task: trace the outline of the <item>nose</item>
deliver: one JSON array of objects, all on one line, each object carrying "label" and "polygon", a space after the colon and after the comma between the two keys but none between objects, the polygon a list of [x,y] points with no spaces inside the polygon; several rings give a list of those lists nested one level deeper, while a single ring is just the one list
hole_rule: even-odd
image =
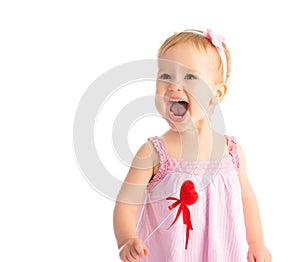
[{"label": "nose", "polygon": [[169,85],[169,91],[183,91],[183,90],[182,86],[177,84],[171,83]]}]

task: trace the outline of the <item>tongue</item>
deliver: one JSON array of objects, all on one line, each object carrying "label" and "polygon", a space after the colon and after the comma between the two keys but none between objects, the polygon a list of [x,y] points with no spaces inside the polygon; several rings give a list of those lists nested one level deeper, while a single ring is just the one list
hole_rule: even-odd
[{"label": "tongue", "polygon": [[179,116],[183,116],[186,112],[186,108],[184,104],[180,103],[176,103],[178,102],[174,103],[173,104],[170,109],[171,109],[171,113],[172,111],[174,115]]}]

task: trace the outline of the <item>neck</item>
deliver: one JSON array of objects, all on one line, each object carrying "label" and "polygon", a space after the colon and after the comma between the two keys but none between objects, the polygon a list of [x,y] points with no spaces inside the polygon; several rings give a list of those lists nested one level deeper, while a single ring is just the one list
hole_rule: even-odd
[{"label": "neck", "polygon": [[169,131],[172,138],[171,141],[176,141],[180,144],[181,152],[180,154],[183,159],[199,159],[200,148],[208,148],[209,152],[214,139],[214,132],[210,125],[208,121],[202,120],[195,124],[185,129],[180,131],[172,129]]},{"label": "neck", "polygon": [[184,136],[191,136],[191,135],[199,137],[197,138],[199,139],[204,138],[211,137],[214,131],[213,130],[211,127],[210,123],[206,118],[196,122],[195,124],[186,129],[182,131],[180,131],[180,134]]}]

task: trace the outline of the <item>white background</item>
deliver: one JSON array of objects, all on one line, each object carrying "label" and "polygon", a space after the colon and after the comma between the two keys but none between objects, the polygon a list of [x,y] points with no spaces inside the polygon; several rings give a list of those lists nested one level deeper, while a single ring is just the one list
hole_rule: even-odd
[{"label": "white background", "polygon": [[[112,214],[114,202],[97,193],[85,180],[78,167],[73,150],[73,122],[76,109],[81,97],[91,83],[104,72],[120,64],[138,59],[155,58],[158,47],[164,39],[174,32],[190,28],[206,29],[210,28],[225,35],[233,57],[232,81],[222,107],[228,134],[236,136],[246,152],[249,177],[258,198],[266,245],[273,253],[273,261],[299,261],[299,223],[299,138],[298,112],[300,41],[298,34],[299,16],[296,6],[297,1],[170,1],[135,1],[0,1],[0,103],[1,125],[0,148],[0,261],[118,261],[118,254],[112,228]],[[138,142],[143,141],[148,134],[138,132],[147,121],[142,120],[131,129],[130,137],[136,137]],[[126,169],[121,167],[118,176],[126,176]],[[156,126],[151,132],[161,129]],[[136,150],[136,145],[132,145],[132,150]],[[112,154],[112,161],[117,161]]]}]

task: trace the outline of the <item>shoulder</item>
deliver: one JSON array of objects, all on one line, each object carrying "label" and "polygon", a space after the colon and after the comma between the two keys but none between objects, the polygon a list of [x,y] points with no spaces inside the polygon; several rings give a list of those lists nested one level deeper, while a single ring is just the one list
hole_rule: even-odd
[{"label": "shoulder", "polygon": [[243,148],[239,142],[236,142],[236,152],[238,153],[236,153],[238,160],[239,164],[238,171],[239,177],[240,177],[246,174],[246,159],[245,154]]},{"label": "shoulder", "polygon": [[237,153],[239,157],[240,167],[241,168],[245,168],[246,163],[246,159],[244,151],[240,143],[238,142],[236,142],[237,148]]},{"label": "shoulder", "polygon": [[141,157],[147,157],[151,155],[153,148],[152,143],[148,140],[143,144],[142,144],[136,153],[136,156]]},{"label": "shoulder", "polygon": [[244,157],[244,152],[242,147],[240,143],[236,138],[237,137],[226,135],[225,138],[226,136],[228,146],[230,150],[232,150],[236,151],[239,157],[240,158]]},{"label": "shoulder", "polygon": [[145,143],[141,145],[139,149],[137,151],[133,160],[132,166],[136,168],[140,168],[143,169],[155,166],[159,161],[159,157],[157,152],[151,139],[149,138]]},{"label": "shoulder", "polygon": [[240,171],[244,169],[245,169],[246,161],[244,151],[240,143],[234,136],[228,136],[226,135],[228,145],[228,149],[231,154],[237,165],[237,169]]}]

